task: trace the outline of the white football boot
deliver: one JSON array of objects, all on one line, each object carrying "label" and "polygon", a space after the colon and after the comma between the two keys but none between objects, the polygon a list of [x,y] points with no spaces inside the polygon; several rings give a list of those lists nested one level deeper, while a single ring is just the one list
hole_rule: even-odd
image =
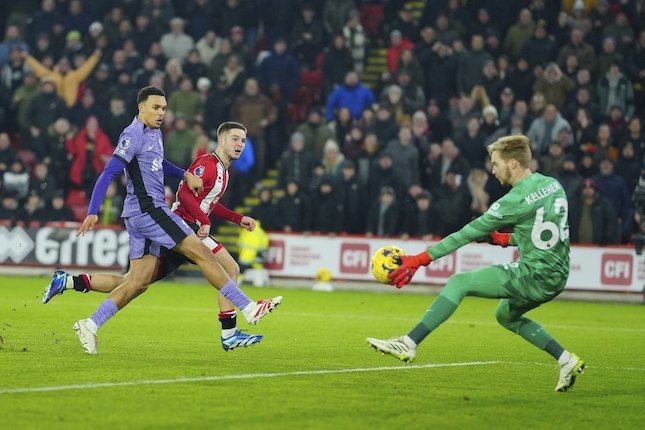
[{"label": "white football boot", "polygon": [[391,355],[407,363],[413,362],[416,357],[416,347],[411,347],[406,344],[402,336],[400,337],[384,340],[372,338],[367,338],[368,344],[375,349],[385,354]]},{"label": "white football boot", "polygon": [[571,388],[574,384],[578,375],[584,371],[586,365],[584,360],[571,352],[570,358],[566,363],[560,366],[560,374],[558,383],[556,386],[555,391],[564,392]]},{"label": "white football boot", "polygon": [[261,319],[269,313],[271,313],[277,306],[281,304],[282,300],[282,296],[276,296],[275,298],[269,299],[260,300],[255,303],[252,302],[246,307],[241,311],[245,318],[248,324],[255,325]]},{"label": "white football boot", "polygon": [[97,330],[96,324],[92,320],[88,318],[88,319],[79,320],[74,323],[73,328],[80,341],[81,345],[86,353],[94,355],[98,354],[97,348],[98,342],[98,338],[96,334]]}]

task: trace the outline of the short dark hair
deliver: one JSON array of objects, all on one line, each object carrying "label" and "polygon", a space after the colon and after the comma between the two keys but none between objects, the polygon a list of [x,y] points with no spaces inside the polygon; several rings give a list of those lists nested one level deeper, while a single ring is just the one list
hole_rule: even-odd
[{"label": "short dark hair", "polygon": [[231,121],[226,121],[219,126],[217,130],[217,136],[218,138],[222,136],[222,135],[233,129],[240,129],[244,130],[245,134],[247,131],[246,127],[242,124],[237,122]]},{"label": "short dark hair", "polygon": [[159,88],[151,86],[146,86],[139,91],[137,97],[137,105],[146,101],[152,95],[165,97],[165,94],[163,90]]}]

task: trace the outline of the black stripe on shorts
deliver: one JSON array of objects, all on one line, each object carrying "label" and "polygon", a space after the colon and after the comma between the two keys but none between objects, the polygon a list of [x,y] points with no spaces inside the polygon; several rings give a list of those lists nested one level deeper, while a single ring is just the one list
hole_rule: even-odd
[{"label": "black stripe on shorts", "polygon": [[178,244],[189,235],[181,229],[165,211],[161,208],[155,208],[147,212],[157,224]]}]

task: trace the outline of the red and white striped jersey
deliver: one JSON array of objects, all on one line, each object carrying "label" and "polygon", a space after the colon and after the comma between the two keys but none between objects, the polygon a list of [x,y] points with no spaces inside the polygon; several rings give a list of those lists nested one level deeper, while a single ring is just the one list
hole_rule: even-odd
[{"label": "red and white striped jersey", "polygon": [[[213,153],[209,153],[198,157],[193,162],[188,169],[189,172],[203,180],[203,189],[196,198],[200,210],[205,214],[207,218],[226,190],[229,180],[229,172],[217,155]],[[179,194],[187,191],[191,193],[185,181],[182,181],[178,189],[175,203],[173,205],[171,210],[188,222],[194,222],[200,224],[199,218],[205,219],[201,214],[192,214],[186,207],[181,205]]]}]

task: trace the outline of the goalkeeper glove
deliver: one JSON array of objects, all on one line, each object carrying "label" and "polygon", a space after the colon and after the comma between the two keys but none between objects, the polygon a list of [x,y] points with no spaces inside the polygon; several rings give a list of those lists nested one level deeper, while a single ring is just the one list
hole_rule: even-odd
[{"label": "goalkeeper glove", "polygon": [[410,256],[405,255],[395,258],[399,264],[399,267],[388,276],[391,285],[401,288],[411,281],[412,278],[420,266],[427,266],[432,261],[429,253],[425,251],[419,254]]},{"label": "goalkeeper glove", "polygon": [[490,235],[491,239],[491,243],[495,245],[499,245],[503,247],[505,247],[509,246],[511,237],[511,233],[501,233],[497,231],[493,231]]}]

